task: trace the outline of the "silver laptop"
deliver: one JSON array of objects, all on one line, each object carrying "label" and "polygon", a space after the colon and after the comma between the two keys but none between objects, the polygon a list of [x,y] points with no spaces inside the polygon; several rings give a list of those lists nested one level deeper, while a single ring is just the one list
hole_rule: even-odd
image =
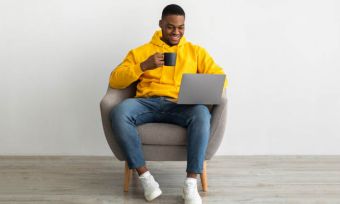
[{"label": "silver laptop", "polygon": [[223,90],[226,75],[222,74],[183,74],[180,89],[179,95],[178,104],[219,104],[220,102]]}]

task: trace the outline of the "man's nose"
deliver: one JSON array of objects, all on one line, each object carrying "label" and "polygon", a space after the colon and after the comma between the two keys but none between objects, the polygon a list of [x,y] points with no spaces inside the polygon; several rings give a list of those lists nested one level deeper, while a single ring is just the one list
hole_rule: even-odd
[{"label": "man's nose", "polygon": [[172,34],[179,34],[179,29],[178,28],[174,28]]}]

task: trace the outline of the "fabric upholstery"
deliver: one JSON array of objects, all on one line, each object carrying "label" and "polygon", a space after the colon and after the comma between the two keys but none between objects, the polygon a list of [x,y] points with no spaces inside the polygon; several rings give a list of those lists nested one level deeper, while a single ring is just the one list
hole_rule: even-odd
[{"label": "fabric upholstery", "polygon": [[186,145],[186,129],[179,126],[173,124],[161,123],[148,123],[138,126],[137,128],[143,145],[182,145]]}]

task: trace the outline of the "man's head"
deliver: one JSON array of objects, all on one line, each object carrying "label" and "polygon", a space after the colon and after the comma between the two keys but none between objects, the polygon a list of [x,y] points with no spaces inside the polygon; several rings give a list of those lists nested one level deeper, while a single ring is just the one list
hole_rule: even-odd
[{"label": "man's head", "polygon": [[162,17],[160,21],[159,20],[159,25],[162,31],[162,40],[170,46],[177,45],[184,34],[185,27],[184,26],[185,17],[185,13],[183,9],[179,6],[175,4],[170,4],[163,9],[162,13]]}]

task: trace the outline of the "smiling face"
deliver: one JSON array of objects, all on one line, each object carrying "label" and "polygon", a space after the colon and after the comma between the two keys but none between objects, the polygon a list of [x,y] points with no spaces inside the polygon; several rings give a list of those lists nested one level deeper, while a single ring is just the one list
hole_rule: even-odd
[{"label": "smiling face", "polygon": [[162,31],[162,40],[170,46],[172,46],[176,45],[181,41],[179,40],[183,37],[185,28],[184,25],[185,17],[182,15],[166,15],[168,16],[164,16],[159,22],[159,25]]}]

